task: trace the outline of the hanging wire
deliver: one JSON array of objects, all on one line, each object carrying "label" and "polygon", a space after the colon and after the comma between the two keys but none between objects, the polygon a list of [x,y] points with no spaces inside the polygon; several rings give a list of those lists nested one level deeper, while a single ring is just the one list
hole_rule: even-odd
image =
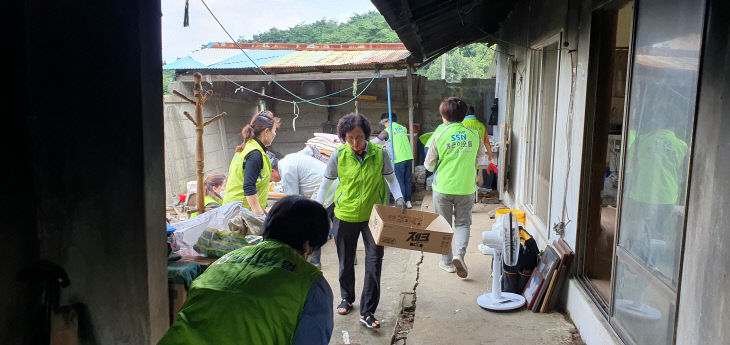
[{"label": "hanging wire", "polygon": [[[357,99],[361,93],[354,97],[350,100],[336,105],[328,105],[315,103],[309,100],[303,98],[295,94],[282,85],[273,78],[256,63],[246,52],[223,25],[207,4],[205,0],[201,0],[201,1],[207,10],[225,33],[242,53],[251,61],[253,65],[273,83],[278,86],[282,89],[287,93],[299,100],[298,104],[299,103],[308,103],[316,106],[325,107],[334,107],[346,104]],[[375,78],[375,75],[370,81],[363,91],[363,93],[372,82]],[[379,70],[376,74],[379,75]]]}]

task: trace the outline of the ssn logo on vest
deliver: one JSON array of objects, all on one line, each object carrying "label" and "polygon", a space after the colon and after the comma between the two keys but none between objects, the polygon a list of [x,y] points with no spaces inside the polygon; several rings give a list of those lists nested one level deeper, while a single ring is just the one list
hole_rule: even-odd
[{"label": "ssn logo on vest", "polygon": [[424,243],[425,242],[429,242],[430,237],[430,233],[409,232],[409,237],[405,240],[409,242],[409,246],[418,247],[423,247]]},{"label": "ssn logo on vest", "polygon": [[472,143],[471,141],[467,141],[467,137],[466,133],[462,132],[459,132],[461,133],[451,135],[451,142],[446,144],[446,149],[457,148],[470,148],[472,147]]}]

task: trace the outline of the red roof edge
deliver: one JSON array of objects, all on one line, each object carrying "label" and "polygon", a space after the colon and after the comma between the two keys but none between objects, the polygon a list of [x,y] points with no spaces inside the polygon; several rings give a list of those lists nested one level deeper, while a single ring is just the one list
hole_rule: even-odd
[{"label": "red roof edge", "polygon": [[208,48],[231,49],[239,49],[239,45],[241,49],[272,50],[288,50],[311,51],[358,51],[381,50],[407,50],[405,46],[401,43],[336,43],[332,44],[294,43],[238,43],[238,44],[227,42],[212,42],[208,44]]}]

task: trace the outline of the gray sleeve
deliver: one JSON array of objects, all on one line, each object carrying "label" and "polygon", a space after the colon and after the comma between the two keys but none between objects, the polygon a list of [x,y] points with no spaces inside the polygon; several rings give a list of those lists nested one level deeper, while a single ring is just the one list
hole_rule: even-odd
[{"label": "gray sleeve", "polygon": [[393,174],[394,172],[393,163],[391,159],[387,149],[383,148],[383,169],[382,174],[385,175]]},{"label": "gray sleeve", "polygon": [[337,150],[334,150],[329,160],[324,173],[324,177],[327,179],[333,180],[338,178],[338,159]]},{"label": "gray sleeve", "polygon": [[436,140],[432,137],[431,143],[429,147],[428,151],[424,160],[424,166],[428,171],[433,172],[438,164],[439,158],[438,152],[436,148]]}]

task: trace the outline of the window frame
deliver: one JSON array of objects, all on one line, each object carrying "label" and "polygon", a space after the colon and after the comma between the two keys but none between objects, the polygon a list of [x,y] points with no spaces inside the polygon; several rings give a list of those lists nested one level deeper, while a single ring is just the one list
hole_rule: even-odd
[{"label": "window frame", "polygon": [[[560,65],[562,54],[560,47],[562,40],[562,31],[538,41],[531,46],[526,64],[527,69],[528,95],[525,100],[526,106],[526,116],[523,126],[523,133],[526,133],[525,140],[526,147],[523,154],[522,161],[524,167],[522,179],[524,182],[521,191],[520,205],[527,211],[527,217],[537,226],[546,239],[549,234],[548,227],[551,214],[551,205],[554,166],[553,166],[555,135],[560,79]],[[556,56],[555,74],[552,111],[552,125],[550,129],[550,143],[551,149],[548,158],[550,162],[547,200],[547,211],[546,218],[542,219],[538,214],[538,170],[541,162],[538,148],[543,142],[540,133],[544,118],[542,103],[545,96],[543,90],[546,82],[543,75],[545,59],[546,47],[557,45]]]}]

